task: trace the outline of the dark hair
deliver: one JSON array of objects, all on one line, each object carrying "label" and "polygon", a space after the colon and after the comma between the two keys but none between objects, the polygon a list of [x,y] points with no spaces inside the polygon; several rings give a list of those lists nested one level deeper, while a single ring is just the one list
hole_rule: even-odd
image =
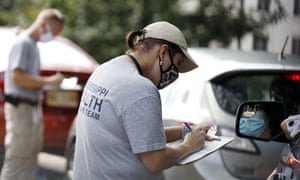
[{"label": "dark hair", "polygon": [[126,42],[127,46],[131,49],[135,49],[136,42],[135,42],[137,37],[142,35],[143,33],[143,31],[132,31],[128,33],[126,37]]},{"label": "dark hair", "polygon": [[[137,31],[132,31],[127,34],[126,39],[126,43],[129,49],[134,50],[138,49],[139,48],[143,49],[147,51],[148,49],[152,49],[155,45],[160,44],[166,44],[169,46],[170,50],[171,53],[173,57],[177,53],[182,53],[181,49],[175,44],[165,40],[152,38],[145,38],[143,37],[146,32],[144,30],[141,30]],[[136,38],[140,37],[140,39],[139,40]]]}]

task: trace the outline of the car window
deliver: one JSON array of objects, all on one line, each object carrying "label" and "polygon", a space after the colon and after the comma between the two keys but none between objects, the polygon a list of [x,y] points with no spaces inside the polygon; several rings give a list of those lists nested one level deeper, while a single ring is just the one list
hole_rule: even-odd
[{"label": "car window", "polygon": [[274,100],[284,102],[287,109],[287,114],[296,114],[300,112],[300,79],[290,78],[294,75],[300,75],[291,73],[289,74],[280,74],[235,74],[225,78],[212,80],[212,83],[214,95],[218,103],[222,109],[229,113],[234,115],[240,103],[247,100]]}]

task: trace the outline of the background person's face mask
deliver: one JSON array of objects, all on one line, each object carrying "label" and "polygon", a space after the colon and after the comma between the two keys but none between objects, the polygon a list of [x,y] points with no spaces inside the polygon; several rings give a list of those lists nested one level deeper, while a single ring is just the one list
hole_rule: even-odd
[{"label": "background person's face mask", "polygon": [[53,33],[52,33],[50,25],[48,23],[45,25],[46,31],[44,34],[40,28],[40,37],[39,41],[42,42],[48,42],[54,39]]},{"label": "background person's face mask", "polygon": [[163,71],[162,66],[161,60],[159,56],[159,60],[160,62],[159,65],[160,63],[160,68],[161,76],[159,85],[158,86],[157,85],[158,89],[162,89],[167,86],[173,82],[177,79],[179,75],[178,70],[174,63],[173,64],[173,60],[170,51],[169,54],[171,60],[171,64],[167,70]]},{"label": "background person's face mask", "polygon": [[258,111],[251,117],[242,117],[240,123],[240,133],[246,135],[257,137],[259,137],[264,131],[266,127],[266,125],[263,117],[263,113]]}]

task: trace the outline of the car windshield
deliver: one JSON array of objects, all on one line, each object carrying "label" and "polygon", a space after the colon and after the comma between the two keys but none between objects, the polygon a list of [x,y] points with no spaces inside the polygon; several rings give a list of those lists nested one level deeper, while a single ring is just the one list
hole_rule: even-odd
[{"label": "car windshield", "polygon": [[240,103],[247,100],[269,100],[280,101],[284,103],[286,107],[288,115],[300,113],[300,84],[299,73],[279,74],[278,73],[272,74],[255,74],[234,74],[225,78],[212,80],[213,91],[217,101],[221,108],[227,112],[234,115]]}]

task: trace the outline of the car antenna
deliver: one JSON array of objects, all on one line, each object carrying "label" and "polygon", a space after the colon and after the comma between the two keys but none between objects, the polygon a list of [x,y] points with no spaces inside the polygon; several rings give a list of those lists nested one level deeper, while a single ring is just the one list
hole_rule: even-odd
[{"label": "car antenna", "polygon": [[289,35],[287,35],[287,36],[284,43],[280,53],[278,57],[279,62],[282,62],[282,60],[285,60],[284,52],[287,42],[289,38]]}]

